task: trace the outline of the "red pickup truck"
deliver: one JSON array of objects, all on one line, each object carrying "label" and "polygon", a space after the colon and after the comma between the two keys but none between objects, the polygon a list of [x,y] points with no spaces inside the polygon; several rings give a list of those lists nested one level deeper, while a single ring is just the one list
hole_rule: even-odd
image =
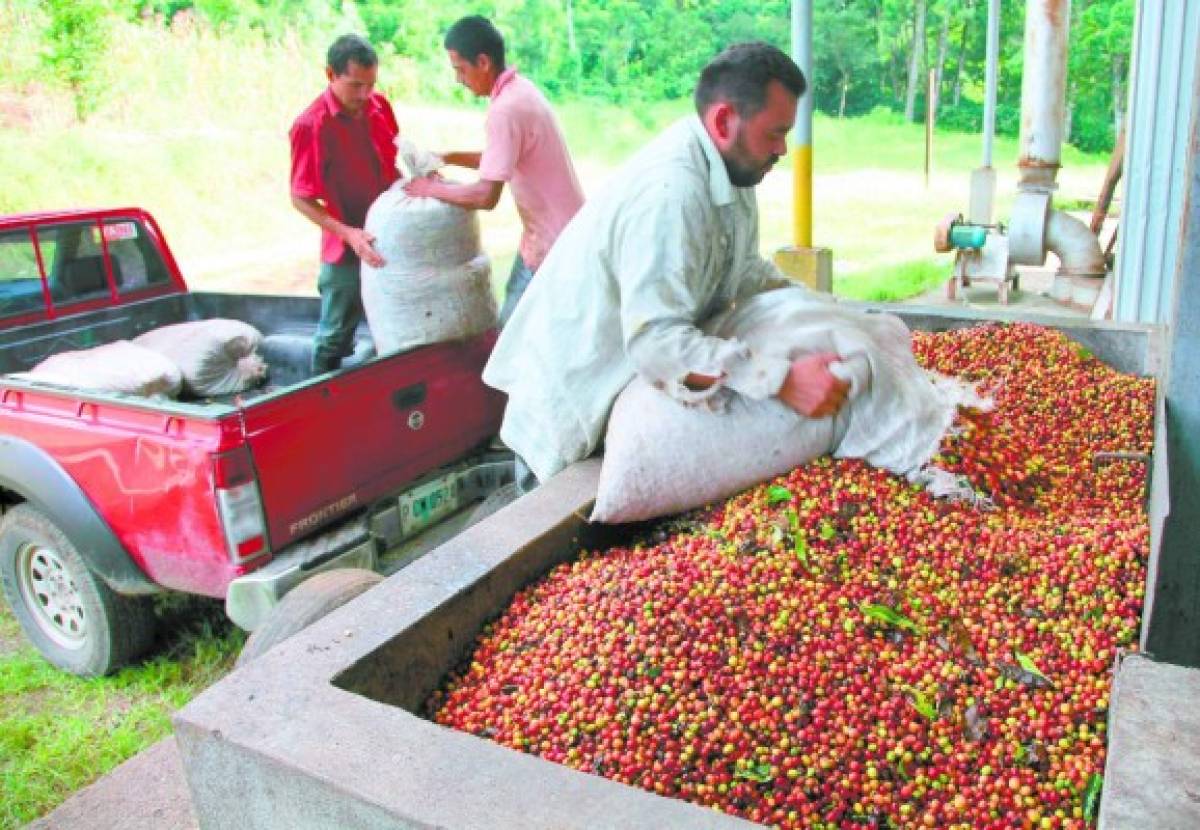
[{"label": "red pickup truck", "polygon": [[[153,616],[147,595],[166,590],[224,598],[230,619],[250,631],[260,626],[285,593],[316,572],[349,566],[384,571],[412,560],[414,539],[511,480],[510,456],[494,445],[505,400],[479,378],[496,334],[377,357],[365,326],[342,370],[311,377],[308,367],[320,302],[315,298],[189,292],[156,221],[139,208],[20,215],[0,218],[0,535],[0,574],[8,601],[29,639],[53,664],[82,675],[104,674],[138,656],[153,640]],[[269,370],[267,385],[232,397],[196,400],[168,400],[84,391],[7,375],[27,371],[51,354],[128,339],[165,324],[229,317],[253,324],[265,335],[260,350]]]}]

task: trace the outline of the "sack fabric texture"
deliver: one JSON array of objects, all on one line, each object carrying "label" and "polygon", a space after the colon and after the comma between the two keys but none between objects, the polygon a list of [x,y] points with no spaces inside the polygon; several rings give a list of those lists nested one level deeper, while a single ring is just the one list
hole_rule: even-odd
[{"label": "sack fabric texture", "polygon": [[814,300],[807,291],[785,288],[760,294],[702,325],[707,334],[743,342],[756,352],[793,360],[815,352],[833,352],[841,357],[829,370],[851,384],[847,401],[835,418],[811,419],[798,414],[775,398],[755,402],[727,389],[700,405],[684,404],[636,377],[616,399],[608,425],[597,499],[591,520],[616,523],[655,518],[702,506],[779,475],[824,454],[864,460],[873,465],[920,481],[937,494],[953,494],[954,482],[927,463],[954,424],[959,405],[987,409],[991,405],[970,384],[922,369],[912,354],[910,332],[898,316],[872,313]]},{"label": "sack fabric texture", "polygon": [[[386,263],[378,269],[363,263],[361,270],[362,302],[378,355],[384,355],[432,343],[470,338],[498,325],[496,305],[491,287],[489,259],[481,253],[478,221],[475,213],[433,198],[409,196],[402,188],[411,179],[403,178],[378,197],[369,209],[364,228],[375,237],[374,246]],[[398,157],[414,175],[425,175],[441,164],[441,159],[402,142]]]},{"label": "sack fabric texture", "polygon": [[172,360],[154,351],[125,340],[122,340],[85,350],[64,352],[50,356],[28,372],[9,375],[80,389],[148,397],[160,396],[173,398],[178,395],[182,385],[181,371]]},{"label": "sack fabric texture", "polygon": [[263,337],[254,326],[238,320],[216,318],[162,326],[133,339],[133,344],[150,349],[174,362],[181,371],[184,391],[193,397],[210,397],[240,393],[264,381],[267,373],[266,363],[258,353]]}]

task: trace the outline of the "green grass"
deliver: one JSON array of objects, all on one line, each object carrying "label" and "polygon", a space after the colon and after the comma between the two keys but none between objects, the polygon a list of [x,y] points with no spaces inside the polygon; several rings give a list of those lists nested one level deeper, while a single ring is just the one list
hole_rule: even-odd
[{"label": "green grass", "polygon": [[219,603],[201,600],[175,600],[160,611],[162,634],[154,652],[142,663],[105,678],[83,679],[64,673],[43,660],[24,639],[7,606],[0,606],[0,677],[0,830],[15,829],[53,809],[74,792],[171,732],[170,714],[230,670],[245,636],[228,622]]},{"label": "green grass", "polygon": [[868,269],[855,273],[851,276],[840,276],[834,279],[834,293],[854,300],[876,302],[889,302],[901,300],[922,294],[944,284],[949,277],[946,264],[938,260],[926,259]]}]

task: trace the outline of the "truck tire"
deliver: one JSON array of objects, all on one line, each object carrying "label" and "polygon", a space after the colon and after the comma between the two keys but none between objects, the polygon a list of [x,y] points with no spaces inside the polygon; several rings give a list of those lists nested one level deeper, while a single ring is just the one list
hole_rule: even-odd
[{"label": "truck tire", "polygon": [[109,674],[142,654],[154,640],[155,620],[149,598],[119,595],[92,572],[74,544],[50,517],[28,504],[21,504],[8,511],[0,522],[0,576],[7,601],[29,640],[49,662],[73,674],[86,677]]},{"label": "truck tire", "polygon": [[237,660],[237,666],[244,665],[366,591],[384,580],[381,575],[373,571],[357,568],[339,568],[315,574],[289,592],[270,613],[264,623],[255,630],[247,640]]}]

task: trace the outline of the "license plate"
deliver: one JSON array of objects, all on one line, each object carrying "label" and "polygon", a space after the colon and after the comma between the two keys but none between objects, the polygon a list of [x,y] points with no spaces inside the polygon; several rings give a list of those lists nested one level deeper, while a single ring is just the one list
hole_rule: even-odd
[{"label": "license plate", "polygon": [[451,474],[432,480],[398,497],[401,535],[406,538],[416,534],[440,521],[457,510],[459,500],[456,474]]}]

